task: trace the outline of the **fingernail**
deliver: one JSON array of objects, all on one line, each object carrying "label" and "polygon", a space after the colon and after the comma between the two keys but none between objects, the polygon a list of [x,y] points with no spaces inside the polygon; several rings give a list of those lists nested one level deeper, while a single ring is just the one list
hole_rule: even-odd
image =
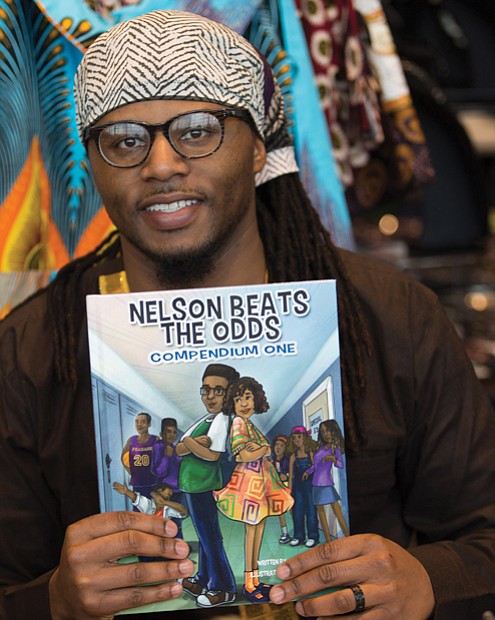
[{"label": "fingernail", "polygon": [[275,586],[270,591],[270,599],[273,603],[278,604],[284,601],[284,594],[283,589]]},{"label": "fingernail", "polygon": [[175,523],[173,521],[169,520],[165,520],[164,522],[165,528],[165,532],[167,536],[174,537],[177,533],[177,527]]},{"label": "fingernail", "polygon": [[192,562],[188,561],[184,561],[179,564],[179,572],[182,574],[190,574],[192,573],[192,569],[193,567]]},{"label": "fingernail", "polygon": [[171,590],[171,596],[173,597],[177,597],[181,595],[183,591],[183,588],[181,584],[177,583],[176,583],[172,585]]},{"label": "fingernail", "polygon": [[177,539],[175,545],[175,552],[179,555],[183,556],[187,556],[189,553],[189,545],[184,541],[180,539]]},{"label": "fingernail", "polygon": [[289,567],[285,564],[283,564],[278,567],[277,572],[277,576],[281,579],[286,579],[290,577],[290,571]]}]

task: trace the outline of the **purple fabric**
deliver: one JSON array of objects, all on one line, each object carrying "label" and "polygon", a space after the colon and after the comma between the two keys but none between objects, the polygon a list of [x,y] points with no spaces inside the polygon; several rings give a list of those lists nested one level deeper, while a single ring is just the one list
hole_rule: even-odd
[{"label": "purple fabric", "polygon": [[[343,459],[341,451],[337,448],[324,448],[324,446],[320,446],[314,456],[314,463],[307,471],[308,475],[314,473],[313,480],[313,486],[334,486],[334,481],[332,475],[332,468],[334,464],[338,469],[343,469]],[[333,456],[336,458],[336,462],[324,461],[326,456]]]},{"label": "purple fabric", "polygon": [[152,458],[152,473],[156,478],[156,482],[164,483],[169,485],[173,488],[174,492],[178,491],[178,474],[181,457],[177,455],[174,446],[172,456],[165,456],[165,443],[160,440],[153,445]]}]

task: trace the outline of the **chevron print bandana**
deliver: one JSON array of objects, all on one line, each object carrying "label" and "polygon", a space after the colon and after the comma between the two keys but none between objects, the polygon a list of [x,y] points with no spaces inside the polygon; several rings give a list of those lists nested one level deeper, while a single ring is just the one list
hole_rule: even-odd
[{"label": "chevron print bandana", "polygon": [[268,154],[266,166],[255,176],[257,185],[284,174],[298,171],[294,153],[287,130],[282,97],[271,68],[258,51],[243,37],[221,24],[195,14],[178,11],[157,10],[118,24],[98,37],[85,54],[77,70],[75,80],[76,122],[81,137],[83,130],[111,111],[126,104],[153,99],[173,99],[205,101],[241,108],[249,112],[259,133],[264,140]]}]

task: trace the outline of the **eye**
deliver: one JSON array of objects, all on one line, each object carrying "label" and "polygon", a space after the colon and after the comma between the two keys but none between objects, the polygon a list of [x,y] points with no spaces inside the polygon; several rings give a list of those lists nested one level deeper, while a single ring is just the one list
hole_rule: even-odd
[{"label": "eye", "polygon": [[129,148],[135,148],[143,145],[145,141],[136,136],[126,136],[121,139],[115,142],[115,147],[124,149]]},{"label": "eye", "polygon": [[190,129],[186,131],[181,134],[180,139],[185,140],[189,139],[190,140],[198,140],[208,135],[208,128],[204,127],[196,127]]},{"label": "eye", "polygon": [[221,126],[219,120],[212,114],[205,112],[194,112],[196,113],[185,114],[174,120],[170,127],[169,133],[173,141],[189,147],[195,145],[202,145],[211,141],[216,141],[221,134]]},{"label": "eye", "polygon": [[121,150],[119,151],[142,149],[148,146],[150,139],[147,130],[142,126],[131,123],[117,123],[107,127],[102,132],[100,136],[100,144],[103,149],[112,151]]}]

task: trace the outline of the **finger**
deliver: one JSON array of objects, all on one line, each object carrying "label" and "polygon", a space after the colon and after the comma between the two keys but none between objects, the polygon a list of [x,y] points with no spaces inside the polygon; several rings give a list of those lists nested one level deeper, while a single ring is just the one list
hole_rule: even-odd
[{"label": "finger", "polygon": [[122,532],[128,530],[137,530],[158,536],[172,537],[176,535],[177,531],[177,526],[171,521],[158,516],[129,511],[116,511],[90,516],[68,527],[66,533],[66,540],[69,544],[103,537],[118,532]]},{"label": "finger", "polygon": [[185,541],[175,538],[166,538],[134,530],[127,530],[79,544],[68,546],[66,550],[67,559],[72,566],[91,564],[101,564],[113,562],[122,558],[135,555],[140,556],[160,557],[175,560],[185,559],[189,553],[189,546]]},{"label": "finger", "polygon": [[315,594],[331,588],[344,587],[350,583],[359,583],[366,581],[369,571],[365,563],[359,559],[354,559],[341,562],[324,564],[299,576],[281,583],[274,585],[270,591],[270,597],[273,602],[279,604]]},{"label": "finger", "polygon": [[305,573],[317,567],[328,564],[332,564],[362,556],[365,552],[369,544],[366,536],[356,535],[322,544],[289,559],[280,565],[277,569],[277,578],[284,580],[291,579],[297,576]]},{"label": "finger", "polygon": [[82,606],[86,614],[91,617],[112,616],[121,610],[132,609],[143,605],[167,601],[176,598],[183,593],[182,585],[174,581],[157,585],[153,585],[138,587],[125,588],[103,592],[98,595],[93,592],[88,592],[87,596],[82,595],[81,600]]},{"label": "finger", "polygon": [[172,561],[135,562],[119,564],[109,564],[99,569],[92,580],[97,581],[99,590],[111,590],[144,585],[161,583],[187,577],[193,574],[194,570],[194,565],[192,560]]},{"label": "finger", "polygon": [[393,617],[388,614],[384,617],[383,609],[379,608],[374,608],[369,610],[368,610],[363,613],[357,614],[354,612],[347,614],[341,615],[343,614],[328,616],[329,615],[315,617],[311,620],[335,620],[333,619],[341,620],[345,619],[354,620],[382,620],[385,618],[389,618]]},{"label": "finger", "polygon": [[356,596],[350,587],[345,588],[317,597],[304,599],[297,602],[295,608],[296,612],[303,617],[331,617],[360,612],[360,616],[368,617],[365,613],[369,614],[376,606],[382,598],[379,588],[373,585],[367,585],[360,584],[359,586],[363,594],[364,600],[360,602],[360,597],[358,593]]},{"label": "finger", "polygon": [[345,586],[350,583],[358,583],[369,581],[370,572],[373,568],[373,574],[380,571],[380,555],[373,554],[373,564],[370,569],[370,548],[379,548],[382,538],[365,535],[341,539],[326,543],[291,558],[277,568],[277,576],[284,581],[274,586],[270,593],[271,600],[278,604],[310,595],[335,587]]}]

